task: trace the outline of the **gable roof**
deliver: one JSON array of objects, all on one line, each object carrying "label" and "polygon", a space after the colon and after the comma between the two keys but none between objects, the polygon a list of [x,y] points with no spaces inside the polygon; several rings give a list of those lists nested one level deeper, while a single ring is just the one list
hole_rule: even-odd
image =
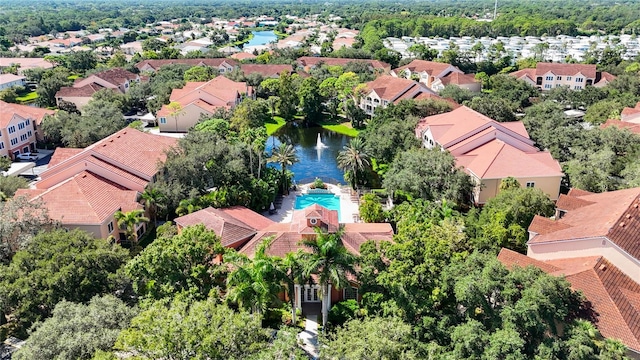
[{"label": "gable roof", "polygon": [[8,103],[0,100],[0,114],[5,115],[5,114],[14,113],[18,115],[23,118],[29,118],[36,122],[37,126],[41,123],[43,119],[46,115],[51,115],[55,114],[55,111],[41,108],[18,104]]},{"label": "gable roof", "polygon": [[422,84],[412,80],[387,75],[383,75],[370,82],[366,83],[366,88],[367,92],[375,92],[379,98],[392,102],[395,102],[402,99],[413,99],[423,92],[437,97],[437,94]]},{"label": "gable roof", "polygon": [[582,291],[593,311],[595,324],[604,337],[619,339],[628,347],[638,352],[640,351],[640,285],[631,279],[603,257],[591,257],[542,261],[536,260],[510,250],[502,248],[497,258],[507,267],[520,266],[535,266],[547,273],[556,276],[564,276],[574,290]]},{"label": "gable roof", "polygon": [[89,224],[101,224],[118,210],[125,212],[137,209],[142,209],[142,205],[137,202],[139,192],[128,189],[100,176],[88,171],[83,171],[71,177],[48,189],[21,189],[14,196],[27,196],[30,200],[41,199],[46,207],[51,218],[66,225]]},{"label": "gable roof", "polygon": [[24,80],[27,79],[23,76],[20,76],[9,73],[4,73],[6,74],[0,74],[0,84],[4,84],[20,80]]},{"label": "gable roof", "polygon": [[344,66],[352,62],[363,62],[368,64],[373,68],[382,70],[386,69],[390,69],[390,64],[377,60],[365,59],[343,58],[317,57],[304,56],[297,59],[297,63],[304,67],[311,66],[316,66],[321,63],[325,64],[329,66]]},{"label": "gable roof", "polygon": [[[627,189],[595,194],[581,194],[560,196],[558,208],[567,211],[561,218],[554,221],[563,224],[563,228],[536,235],[529,242],[530,244],[598,237],[606,237],[626,252],[635,258],[640,260],[640,241],[637,240],[640,233],[640,188]],[[529,229],[534,232],[539,226],[539,218],[535,218]]]},{"label": "gable roof", "polygon": [[231,59],[223,58],[202,58],[198,59],[168,59],[148,60],[144,60],[136,64],[137,69],[150,68],[156,70],[163,66],[173,64],[180,64],[192,66],[202,66],[219,67],[225,65],[231,67],[235,67],[239,64],[235,60]]},{"label": "gable roof", "polygon": [[418,59],[413,59],[409,64],[393,69],[396,74],[406,69],[410,70],[412,72],[427,72],[431,76],[436,77],[446,70],[451,67],[456,71],[463,73],[458,68],[450,64],[423,60]]},{"label": "gable roof", "polygon": [[552,73],[555,75],[568,76],[572,76],[578,74],[582,74],[587,78],[596,79],[596,64],[575,64],[553,63],[538,62],[536,66],[536,76],[540,76],[544,75],[548,73]]},{"label": "gable roof", "polygon": [[119,86],[127,81],[135,80],[139,76],[127,70],[119,68],[113,68],[92,74],[85,79],[78,79],[77,83],[81,83],[84,80],[90,79],[93,76],[100,78],[115,86]]},{"label": "gable roof", "polygon": [[531,81],[535,83],[536,79],[536,69],[532,68],[527,68],[512,72],[511,71],[510,75],[516,77],[517,79],[526,78],[530,79]]},{"label": "gable roof", "polygon": [[56,92],[55,96],[56,98],[63,97],[91,97],[95,93],[106,88],[96,83],[90,83],[83,86],[75,87],[62,87]]},{"label": "gable roof", "polygon": [[[200,224],[204,224],[206,228],[215,232],[221,239],[221,245],[228,247],[237,247],[248,240],[257,233],[257,229],[252,226],[238,219],[230,214],[223,209],[219,209],[208,207],[187,215],[176,218],[175,223],[183,227]],[[265,218],[259,222],[264,223],[267,219]],[[255,215],[251,218],[255,219]],[[235,213],[239,213],[237,210]]]},{"label": "gable roof", "polygon": [[266,78],[268,77],[279,76],[280,73],[284,71],[287,73],[293,72],[293,66],[285,64],[281,65],[275,64],[243,64],[239,66],[245,76],[253,73],[257,73],[261,75]]},{"label": "gable roof", "polygon": [[[600,125],[600,128],[604,129],[608,127],[614,126],[622,129],[626,129],[632,132],[633,133],[640,135],[640,123],[627,122],[616,119],[609,119],[604,123]],[[640,109],[637,111],[640,112]]]}]

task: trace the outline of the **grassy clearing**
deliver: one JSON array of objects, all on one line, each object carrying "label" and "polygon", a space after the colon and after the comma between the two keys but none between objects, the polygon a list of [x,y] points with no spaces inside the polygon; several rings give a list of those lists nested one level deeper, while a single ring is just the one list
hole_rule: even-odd
[{"label": "grassy clearing", "polygon": [[339,123],[331,121],[323,121],[318,124],[325,129],[338,133],[351,137],[357,137],[359,133],[359,130],[353,128],[350,122]]},{"label": "grassy clearing", "polygon": [[37,95],[36,91],[33,91],[17,97],[16,100],[20,103],[28,103],[33,101],[37,99],[38,97],[38,93]]},{"label": "grassy clearing", "polygon": [[277,130],[286,124],[286,122],[282,117],[278,116],[273,116],[271,121],[267,122],[265,125],[267,133],[269,136],[274,134]]}]

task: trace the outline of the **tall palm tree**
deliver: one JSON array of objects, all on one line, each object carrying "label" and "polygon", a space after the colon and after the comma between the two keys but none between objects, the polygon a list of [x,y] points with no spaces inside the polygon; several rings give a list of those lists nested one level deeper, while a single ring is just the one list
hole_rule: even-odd
[{"label": "tall palm tree", "polygon": [[337,158],[338,166],[341,170],[346,171],[349,175],[352,188],[355,190],[358,183],[359,175],[361,173],[367,168],[371,167],[370,158],[366,145],[362,139],[363,138],[356,137],[350,141],[349,145],[345,145],[339,153]]},{"label": "tall palm tree", "polygon": [[302,244],[308,247],[311,253],[303,253],[304,276],[308,277],[314,274],[318,276],[318,281],[321,285],[322,303],[322,318],[323,328],[326,328],[328,313],[328,308],[330,301],[329,284],[337,289],[341,289],[350,286],[347,276],[348,274],[355,275],[354,265],[356,261],[356,257],[347,251],[341,241],[342,229],[335,233],[325,233],[316,227],[316,235],[315,239],[307,239],[302,241]]},{"label": "tall palm tree", "polygon": [[145,202],[145,206],[148,210],[151,217],[155,226],[157,222],[157,216],[159,211],[164,205],[165,198],[164,194],[155,188],[148,188],[140,195]]},{"label": "tall palm tree", "polygon": [[266,255],[266,251],[272,239],[267,239],[260,244],[257,249],[253,259],[248,259],[246,256],[238,254],[228,255],[226,260],[235,265],[235,269],[230,273],[227,279],[227,285],[229,289],[227,296],[229,300],[236,303],[241,307],[249,310],[255,313],[261,313],[267,309],[269,305],[279,300],[278,295],[283,289],[282,283],[285,277],[279,265],[279,258]]},{"label": "tall palm tree", "polygon": [[286,281],[288,295],[292,310],[292,322],[295,327],[296,321],[296,311],[295,286],[297,284],[299,285],[305,282],[304,269],[301,260],[303,256],[302,252],[299,251],[294,253],[290,252],[283,258],[281,263],[282,271],[286,276]]},{"label": "tall palm tree", "polygon": [[117,223],[120,228],[124,228],[128,240],[132,241],[135,246],[139,240],[137,235],[136,228],[140,223],[144,223],[149,222],[148,218],[144,216],[144,210],[137,209],[125,213],[119,210],[113,215]]},{"label": "tall palm tree", "polygon": [[287,166],[290,166],[299,161],[299,159],[296,154],[296,151],[293,145],[284,143],[280,143],[279,147],[273,149],[271,157],[269,158],[269,162],[275,162],[280,164],[282,173],[281,173],[283,189],[283,193],[287,192],[286,189],[287,185],[286,176],[286,170]]}]

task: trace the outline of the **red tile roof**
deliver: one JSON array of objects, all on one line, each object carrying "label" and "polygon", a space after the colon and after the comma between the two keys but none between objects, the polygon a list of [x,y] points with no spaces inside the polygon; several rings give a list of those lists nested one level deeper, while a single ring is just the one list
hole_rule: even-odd
[{"label": "red tile roof", "polygon": [[237,60],[253,59],[257,58],[255,57],[257,56],[250,53],[244,52],[241,52],[233,54],[230,57]]},{"label": "red tile roof", "polygon": [[374,92],[382,99],[391,102],[395,102],[402,99],[412,99],[423,93],[425,93],[437,96],[433,91],[429,89],[424,85],[412,80],[394,77],[389,75],[385,75],[379,77],[373,81],[366,83],[366,88],[367,92]]},{"label": "red tile roof", "polygon": [[56,148],[48,164],[48,167],[52,167],[78,154],[82,152],[84,149],[70,148]]},{"label": "red tile roof", "polygon": [[245,207],[241,206],[234,206],[228,208],[220,209],[224,212],[230,216],[258,230],[262,230],[275,223],[270,219],[265,217],[260,214]]},{"label": "red tile roof", "polygon": [[128,189],[93,173],[87,171],[83,171],[78,174],[48,189],[24,189],[16,193],[17,196],[26,195],[32,200],[41,198],[51,218],[59,221],[65,225],[101,224],[118,210],[125,212],[137,209],[142,209],[142,205],[137,202],[139,193]]},{"label": "red tile roof", "polygon": [[42,122],[43,118],[47,115],[51,115],[55,114],[55,111],[24,105],[9,103],[0,100],[0,127],[5,127],[14,115],[12,114],[16,114],[25,119],[29,118],[33,120],[38,125]]},{"label": "red tile roof", "polygon": [[532,68],[526,68],[510,73],[510,75],[518,79],[525,77],[529,78],[529,79],[535,83],[536,81],[536,69]]},{"label": "red tile roof", "polygon": [[119,86],[129,81],[133,81],[138,79],[138,75],[131,72],[127,70],[119,68],[114,68],[92,74],[85,79],[80,79],[76,80],[77,83],[81,83],[86,80],[94,76],[104,80],[110,83],[115,86]]},{"label": "red tile roof", "polygon": [[[627,122],[616,119],[609,119],[604,123],[599,126],[603,129],[613,126],[623,129],[627,129],[633,133],[640,135],[640,123]],[[640,109],[637,111],[640,112]],[[627,109],[629,108],[624,108]]]},{"label": "red tile roof", "polygon": [[452,72],[447,75],[439,79],[443,85],[453,84],[456,85],[461,85],[474,84],[479,82],[473,74],[467,74],[455,72]]},{"label": "red tile roof", "polygon": [[546,74],[550,72],[555,75],[568,76],[573,76],[578,74],[582,74],[587,78],[596,79],[596,65],[586,64],[573,64],[553,63],[549,63],[539,62],[536,66],[536,75],[541,76]]},{"label": "red tile roof", "polygon": [[571,195],[561,197],[559,206],[563,206],[567,212],[559,219],[555,221],[563,225],[561,229],[537,235],[530,240],[528,244],[562,241],[598,237],[606,237],[634,258],[640,259],[640,242],[638,238],[640,231],[640,187],[595,194],[574,195],[578,200],[570,199]]},{"label": "red tile roof", "polygon": [[243,64],[239,66],[241,70],[244,74],[246,76],[253,73],[257,73],[261,75],[266,78],[271,77],[277,77],[280,73],[284,71],[289,74],[293,72],[293,68],[291,65],[263,64]]},{"label": "red tile roof", "polygon": [[530,265],[538,267],[547,273],[556,276],[564,276],[574,289],[583,293],[594,314],[594,322],[603,336],[620,340],[627,346],[637,352],[640,351],[640,284],[631,279],[603,257],[594,257],[540,261],[528,257],[510,250],[502,249],[498,256],[499,260],[508,267],[518,266],[522,267]]},{"label": "red tile roof", "polygon": [[55,96],[56,98],[63,97],[91,97],[95,93],[105,88],[97,83],[91,83],[86,85],[78,87],[63,87],[57,92]]},{"label": "red tile roof", "polygon": [[231,59],[223,58],[203,58],[199,59],[172,59],[150,60],[144,60],[136,64],[137,69],[141,69],[146,66],[156,70],[163,66],[173,64],[182,64],[192,66],[203,66],[218,67],[222,65],[227,65],[231,67],[235,67],[239,65],[235,60]]},{"label": "red tile roof", "polygon": [[297,63],[304,67],[308,67],[316,66],[321,63],[330,66],[344,66],[352,62],[363,62],[369,64],[372,68],[384,71],[391,68],[389,64],[381,61],[376,60],[364,59],[340,58],[318,57],[311,57],[305,56],[297,59]]},{"label": "red tile roof", "polygon": [[431,76],[435,76],[439,75],[450,67],[452,67],[458,71],[461,72],[458,68],[450,64],[416,59],[413,59],[409,64],[393,69],[396,74],[406,69],[410,70],[412,72],[427,72]]},{"label": "red tile roof", "polygon": [[222,246],[237,248],[256,234],[256,229],[249,225],[231,216],[221,209],[217,209],[209,207],[190,214],[176,218],[175,223],[181,227],[191,226],[199,224],[203,224],[208,229],[214,231],[221,239]]},{"label": "red tile roof", "polygon": [[[267,238],[274,237],[267,253],[276,256],[282,256],[300,249],[304,251],[309,250],[299,244],[305,236],[316,236],[313,228],[307,225],[307,219],[314,218],[318,219],[318,226],[329,232],[336,232],[340,225],[337,218],[337,211],[328,210],[316,204],[301,210],[295,210],[291,223],[275,223],[258,232],[254,238],[241,248],[240,252],[252,257],[258,245]],[[369,224],[344,224],[342,240],[346,249],[352,253],[357,255],[362,244],[368,240],[381,241],[392,241],[393,231],[389,223]]]}]

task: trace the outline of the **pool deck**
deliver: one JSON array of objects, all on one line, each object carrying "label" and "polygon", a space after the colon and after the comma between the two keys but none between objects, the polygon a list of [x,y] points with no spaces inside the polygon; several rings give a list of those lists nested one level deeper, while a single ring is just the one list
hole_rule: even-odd
[{"label": "pool deck", "polygon": [[[327,184],[328,190],[340,197],[340,223],[352,223],[356,222],[355,219],[359,219],[359,203],[351,201],[350,188],[347,186],[340,187],[335,185]],[[291,191],[288,196],[283,197],[282,204],[280,208],[276,214],[270,215],[267,213],[262,214],[273,221],[283,223],[291,222],[294,209],[296,196],[301,195],[306,192],[310,184],[297,185],[298,186],[296,191]]]}]

